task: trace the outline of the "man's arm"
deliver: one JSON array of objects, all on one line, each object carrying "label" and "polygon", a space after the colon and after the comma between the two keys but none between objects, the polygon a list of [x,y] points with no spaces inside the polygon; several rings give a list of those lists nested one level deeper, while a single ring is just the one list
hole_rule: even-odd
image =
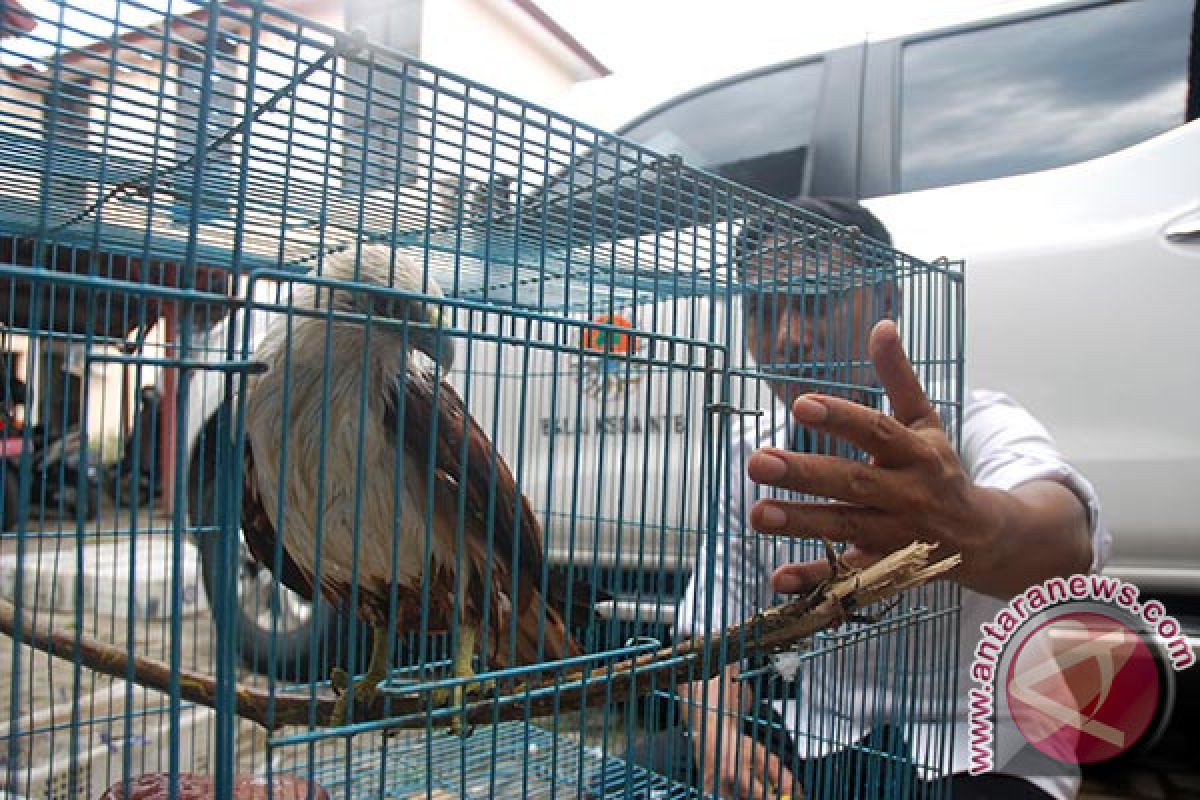
[{"label": "man's arm", "polygon": [[14,34],[19,35],[33,31],[38,22],[19,0],[8,0],[0,14],[2,25],[0,25],[0,39]]},{"label": "man's arm", "polygon": [[715,794],[721,797],[767,798],[791,796],[793,776],[776,755],[769,752],[765,743],[743,733],[739,720],[753,704],[753,693],[737,679],[739,668],[734,663],[711,680],[680,685],[677,690],[686,724],[692,736],[693,754],[698,769],[702,770],[703,787],[706,794]]}]

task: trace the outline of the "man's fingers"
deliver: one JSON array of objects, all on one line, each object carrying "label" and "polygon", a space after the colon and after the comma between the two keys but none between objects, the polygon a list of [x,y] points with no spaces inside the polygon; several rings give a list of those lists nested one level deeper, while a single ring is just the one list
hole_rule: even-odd
[{"label": "man's fingers", "polygon": [[811,561],[790,563],[777,568],[771,577],[770,581],[773,591],[782,594],[804,594],[811,591],[816,587],[831,577],[831,568],[827,560],[821,559]]},{"label": "man's fingers", "polygon": [[[830,563],[824,558],[809,561],[789,563],[777,568],[770,578],[772,589],[779,594],[795,595],[808,593],[832,577]],[[855,569],[860,569],[877,561],[878,557],[853,546],[848,548],[841,554],[840,559],[845,565]]]},{"label": "man's fingers", "polygon": [[750,521],[755,530],[765,533],[796,538],[811,538],[824,537],[836,541],[848,542],[870,551],[890,551],[911,543],[914,534],[891,513],[842,503],[810,503],[775,500],[759,500],[751,510]]},{"label": "man's fingers", "polygon": [[765,755],[762,766],[763,771],[760,775],[760,783],[766,783],[767,798],[778,798],[786,794],[794,796],[790,771],[784,767],[781,760],[775,755],[764,751]]},{"label": "man's fingers", "polygon": [[904,350],[895,323],[890,320],[882,320],[872,329],[868,344],[868,352],[875,367],[876,373],[890,400],[896,418],[905,425],[920,428],[941,425],[940,420],[928,398]]},{"label": "man's fingers", "polygon": [[[15,29],[18,34],[27,33],[35,29],[38,23],[31,13],[17,0],[7,0],[4,7],[0,12],[0,19],[7,28]],[[11,33],[0,30],[0,40]]]},{"label": "man's fingers", "polygon": [[744,775],[740,778],[737,792],[732,795],[737,800],[773,800],[779,797],[780,793],[773,790],[771,785],[765,780],[761,774],[757,774],[754,778]]},{"label": "man's fingers", "polygon": [[776,756],[768,752],[763,744],[761,742],[753,744],[753,757],[743,759],[740,766],[737,784],[738,791],[737,796],[745,800],[773,800],[785,794],[791,794],[791,782],[790,773],[782,768],[782,764]]},{"label": "man's fingers", "polygon": [[930,455],[932,451],[928,443],[898,419],[882,412],[842,398],[816,394],[807,394],[797,399],[793,405],[793,413],[798,422],[812,429],[823,432],[850,443],[873,456],[878,464],[885,466],[903,466]]},{"label": "man's fingers", "polygon": [[752,770],[749,762],[743,762],[737,782],[737,790],[735,795],[738,800],[758,800],[772,797],[767,784],[765,777],[760,769],[756,768]]},{"label": "man's fingers", "polygon": [[753,481],[800,493],[830,498],[867,507],[886,509],[901,509],[910,503],[911,489],[903,476],[880,466],[840,457],[791,452],[774,448],[763,448],[751,456],[747,463],[747,474]]}]

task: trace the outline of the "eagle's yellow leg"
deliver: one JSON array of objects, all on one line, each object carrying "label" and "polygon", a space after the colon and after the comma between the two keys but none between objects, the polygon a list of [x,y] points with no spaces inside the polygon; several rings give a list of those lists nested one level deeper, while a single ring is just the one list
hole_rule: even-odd
[{"label": "eagle's yellow leg", "polygon": [[[355,682],[353,693],[355,706],[360,709],[371,707],[377,697],[377,686],[389,676],[387,653],[388,643],[388,629],[384,627],[372,628],[372,650],[367,672]],[[335,667],[331,673],[331,684],[341,692],[331,715],[330,724],[336,727],[344,726],[348,721],[350,692],[346,691],[350,682],[348,673],[340,667]]]},{"label": "eagle's yellow leg", "polygon": [[[473,664],[474,653],[478,639],[478,629],[464,624],[459,629],[458,641],[452,661],[452,673],[454,678],[469,679],[476,675]],[[473,682],[465,681],[450,689],[435,690],[431,699],[436,707],[462,709],[467,701],[489,687],[491,682]],[[461,714],[453,716],[450,725],[450,733],[465,737],[471,733],[471,728],[464,726]]]}]

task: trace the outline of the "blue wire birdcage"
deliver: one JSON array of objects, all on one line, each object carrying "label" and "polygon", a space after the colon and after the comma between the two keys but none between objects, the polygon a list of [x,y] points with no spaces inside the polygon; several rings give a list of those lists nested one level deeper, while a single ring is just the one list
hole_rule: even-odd
[{"label": "blue wire birdcage", "polygon": [[[240,776],[285,780],[341,797],[684,797],[699,791],[671,771],[678,747],[648,756],[643,742],[676,721],[675,686],[710,676],[755,648],[753,626],[721,640],[710,597],[697,598],[691,615],[719,647],[671,658],[677,604],[691,575],[713,567],[713,543],[735,535],[800,558],[821,555],[820,545],[729,530],[720,499],[734,491],[737,441],[788,424],[770,386],[797,379],[834,394],[879,396],[859,364],[835,348],[791,365],[758,364],[747,354],[741,304],[781,289],[810,296],[885,283],[899,287],[905,346],[936,407],[955,426],[962,398],[962,274],[955,265],[928,265],[762,195],[524,101],[256,1],[169,6],[120,0],[103,14],[69,1],[30,32],[5,28],[0,173],[0,315],[6,383],[2,574],[6,716],[0,747],[6,796],[75,799],[160,772],[171,786],[206,775],[218,796],[230,796]],[[932,708],[954,708],[958,595],[945,583],[913,590],[885,617],[806,637],[795,677],[784,682],[760,659],[741,674],[762,698],[839,685],[860,672],[879,691],[845,707],[846,725],[806,732],[818,749],[865,752],[880,795],[911,797],[917,778],[946,773],[953,732],[948,726],[917,751],[859,735],[886,700],[920,691]],[[375,412],[363,377],[382,342],[428,341],[434,411],[460,396],[462,412],[422,419],[411,405]],[[579,652],[550,659],[550,611],[532,605],[525,618],[488,599],[471,619],[470,591],[489,592],[493,565],[536,565],[505,598],[566,592],[561,617]],[[311,445],[316,520],[307,587],[295,583],[290,514],[310,496],[281,479],[249,492],[246,476],[271,464],[286,472]],[[422,552],[400,550],[394,532],[369,523],[379,485],[401,497],[407,462],[434,497],[411,512],[426,532]],[[801,289],[776,274],[747,279],[746,231],[768,231],[812,267]],[[482,588],[457,583],[442,612],[429,560],[436,546],[454,554],[453,574],[467,574],[470,536],[479,536]],[[300,330],[325,343],[308,394],[289,376],[272,407],[257,400],[268,374],[300,375]],[[365,569],[418,572],[411,596],[393,588],[367,620]],[[494,449],[482,459],[452,435],[442,454],[437,431],[466,414]],[[419,267],[417,281],[369,281],[365,264],[379,255]],[[538,656],[496,669],[483,654],[516,645],[518,626],[535,640]],[[353,688],[384,647],[388,664],[378,699],[360,704]],[[534,561],[496,534],[510,515],[540,536]],[[251,505],[286,531],[265,549],[247,540]],[[324,494],[348,491],[349,522],[324,520]],[[889,723],[902,737],[923,710],[899,703]],[[392,441],[373,441],[365,422],[376,412],[397,432]],[[333,395],[347,375],[356,412],[340,415]],[[333,559],[348,547],[353,572],[336,588]],[[723,716],[757,713],[730,696],[712,709]],[[815,775],[809,788],[841,797],[831,775]],[[407,451],[382,469],[365,453]],[[315,413],[302,428],[291,412],[306,401]],[[518,499],[500,494],[509,474]],[[362,346],[338,352],[339,335]]]}]

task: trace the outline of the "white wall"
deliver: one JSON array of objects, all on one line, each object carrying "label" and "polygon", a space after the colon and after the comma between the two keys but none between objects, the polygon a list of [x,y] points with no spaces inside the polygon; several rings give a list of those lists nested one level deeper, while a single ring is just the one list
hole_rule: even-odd
[{"label": "white wall", "polygon": [[576,65],[570,62],[527,15],[507,0],[437,0],[425,3],[421,57],[423,61],[538,104],[556,104],[579,78]]}]

